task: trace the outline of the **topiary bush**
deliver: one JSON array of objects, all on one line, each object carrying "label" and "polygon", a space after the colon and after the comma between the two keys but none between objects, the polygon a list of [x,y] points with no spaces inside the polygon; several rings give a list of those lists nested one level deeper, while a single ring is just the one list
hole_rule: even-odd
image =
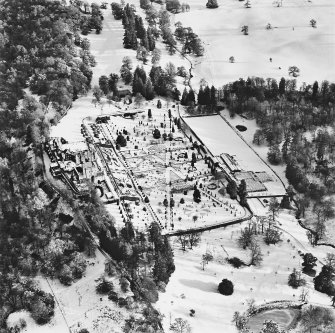
[{"label": "topiary bush", "polygon": [[227,296],[232,295],[234,291],[234,287],[233,283],[229,280],[227,279],[223,279],[221,283],[218,285],[218,289],[219,293],[220,293]]},{"label": "topiary bush", "polygon": [[208,0],[206,6],[208,8],[217,8],[219,7],[218,4],[217,0]]}]

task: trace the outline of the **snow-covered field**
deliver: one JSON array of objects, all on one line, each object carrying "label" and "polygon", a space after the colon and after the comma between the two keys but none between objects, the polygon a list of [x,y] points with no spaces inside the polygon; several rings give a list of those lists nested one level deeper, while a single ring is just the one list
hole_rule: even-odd
[{"label": "snow-covered field", "polygon": [[[251,8],[244,8],[244,2],[233,0],[218,0],[219,8],[215,9],[207,9],[204,0],[193,0],[189,2],[191,8],[190,12],[175,15],[175,22],[181,21],[184,26],[190,26],[204,42],[205,52],[204,57],[195,59],[196,64],[192,83],[195,87],[201,78],[205,78],[210,84],[220,86],[231,81],[249,76],[270,77],[278,79],[282,77],[288,78],[288,67],[294,65],[301,69],[301,75],[297,81],[311,83],[317,80],[335,80],[335,45],[333,20],[335,16],[335,4],[333,0],[282,0],[283,7],[276,7],[273,0],[250,0]],[[243,25],[249,26],[249,35],[245,36],[240,32]],[[317,21],[317,28],[311,28],[310,23],[311,18]],[[230,56],[235,56],[235,63],[231,64],[228,60]],[[269,22],[273,26],[272,30],[264,29]],[[272,57],[272,62],[268,61]]]},{"label": "snow-covered field", "polygon": [[[203,233],[201,245],[193,250],[182,252],[178,243],[174,242],[176,271],[172,276],[164,294],[162,294],[158,303],[158,307],[165,316],[164,323],[167,332],[171,320],[181,316],[190,323],[193,333],[214,332],[236,333],[236,329],[231,322],[235,311],[244,312],[247,308],[246,300],[254,299],[257,304],[278,300],[288,300],[297,301],[302,289],[293,289],[287,285],[288,276],[294,268],[301,269],[302,260],[297,251],[311,252],[323,260],[326,252],[335,252],[331,249],[319,248],[312,248],[308,243],[307,238],[292,215],[285,212],[280,215],[279,220],[282,224],[283,229],[290,230],[290,234],[284,232],[282,236],[283,242],[277,245],[266,246],[260,239],[264,260],[259,268],[251,267],[236,269],[225,262],[225,258],[236,256],[248,263],[249,253],[238,248],[236,242],[240,229],[244,226],[234,226]],[[306,278],[311,303],[330,305],[330,301],[328,296],[315,291],[311,277],[303,274],[303,278]],[[217,289],[218,285],[225,277],[234,283],[234,293],[230,296],[224,296],[218,293]],[[214,261],[209,263],[202,271],[201,256],[208,251],[214,256]],[[189,317],[190,309],[195,309],[195,317]],[[316,269],[320,270],[320,263]]]}]

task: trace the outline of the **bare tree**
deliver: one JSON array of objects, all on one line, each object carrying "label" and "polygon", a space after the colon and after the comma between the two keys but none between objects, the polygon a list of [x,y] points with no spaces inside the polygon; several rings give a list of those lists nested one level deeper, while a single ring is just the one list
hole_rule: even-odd
[{"label": "bare tree", "polygon": [[249,332],[249,327],[247,327],[248,319],[245,315],[241,314],[237,311],[236,311],[233,316],[232,322],[236,324],[235,325],[236,327],[239,332]]},{"label": "bare tree", "polygon": [[188,236],[187,234],[182,234],[184,235],[179,235],[177,239],[177,242],[180,244],[183,251],[186,251],[186,246],[187,246],[189,241]]},{"label": "bare tree", "polygon": [[290,66],[288,70],[289,75],[294,77],[298,77],[300,74],[300,69],[296,66]]},{"label": "bare tree", "polygon": [[243,32],[244,35],[248,35],[248,26],[244,25],[243,27],[242,25],[241,32]]},{"label": "bare tree", "polygon": [[192,249],[192,248],[197,246],[200,243],[201,239],[200,233],[190,233],[188,236],[188,244],[190,249]]},{"label": "bare tree", "polygon": [[299,296],[299,300],[302,302],[308,302],[309,296],[309,290],[304,288],[303,288],[300,295]]},{"label": "bare tree", "polygon": [[171,324],[170,329],[172,332],[179,333],[191,333],[191,328],[188,322],[185,320],[181,318],[176,318],[174,322]]},{"label": "bare tree", "polygon": [[202,254],[202,262],[201,260],[202,266],[203,271],[205,267],[205,265],[206,265],[211,261],[213,260],[213,256],[210,252],[206,252],[203,256]]},{"label": "bare tree", "polygon": [[280,205],[279,201],[275,198],[271,198],[270,200],[269,207],[269,211],[272,215],[272,220],[275,221],[275,219],[278,215],[279,209],[280,209]]},{"label": "bare tree", "polygon": [[250,245],[250,247],[249,247],[251,252],[250,255],[250,265],[259,266],[263,259],[263,253],[262,255],[261,249],[257,241],[255,240],[253,240]]}]

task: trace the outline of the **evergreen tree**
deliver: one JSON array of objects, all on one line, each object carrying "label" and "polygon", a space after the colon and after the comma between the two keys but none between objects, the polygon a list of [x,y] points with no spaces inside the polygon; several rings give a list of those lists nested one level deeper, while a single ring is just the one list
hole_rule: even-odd
[{"label": "evergreen tree", "polygon": [[140,78],[141,78],[142,82],[145,84],[147,79],[147,76],[145,70],[141,67],[137,66],[134,72],[134,77],[136,76]]},{"label": "evergreen tree", "polygon": [[187,106],[188,100],[188,92],[186,88],[184,88],[184,89],[181,100],[181,105],[186,106]]},{"label": "evergreen tree", "polygon": [[238,188],[238,194],[240,198],[240,202],[242,206],[246,206],[247,204],[247,188],[246,183],[244,179],[243,178]]},{"label": "evergreen tree", "polygon": [[143,82],[141,78],[136,75],[135,75],[133,80],[133,84],[132,89],[133,95],[136,95],[138,93],[145,95],[145,87]]},{"label": "evergreen tree", "polygon": [[282,77],[279,83],[279,93],[281,96],[285,94],[285,90],[286,84],[285,78]]},{"label": "evergreen tree", "polygon": [[180,99],[180,91],[176,88],[174,88],[172,96],[174,100],[179,101]]},{"label": "evergreen tree", "polygon": [[149,43],[147,35],[147,33],[148,32],[144,31],[144,35],[142,39],[141,40],[141,45],[147,50],[149,50]]},{"label": "evergreen tree", "polygon": [[203,105],[205,104],[204,99],[204,93],[203,86],[200,86],[200,88],[198,94],[198,103],[199,105]]},{"label": "evergreen tree", "polygon": [[146,30],[145,30],[142,17],[136,15],[135,18],[135,28],[137,36],[137,38],[142,39],[143,39],[146,33]]},{"label": "evergreen tree", "polygon": [[145,86],[145,96],[147,100],[152,100],[154,97],[155,96],[154,91],[150,78],[148,78]]},{"label": "evergreen tree", "polygon": [[228,194],[230,195],[231,199],[236,199],[237,197],[237,185],[235,181],[230,181],[227,185],[226,189]]},{"label": "evergreen tree", "polygon": [[216,90],[214,86],[212,84],[210,92],[210,105],[212,106],[216,106]]},{"label": "evergreen tree", "polygon": [[165,259],[160,253],[157,253],[155,257],[155,261],[153,269],[153,277],[156,282],[160,282],[161,281],[165,283],[168,283],[170,275],[168,271],[168,270]]},{"label": "evergreen tree", "polygon": [[148,47],[147,49],[150,51],[153,51],[155,48],[155,38],[152,32],[152,28],[148,27],[147,31]]},{"label": "evergreen tree", "polygon": [[204,105],[205,105],[209,106],[211,103],[211,96],[210,89],[207,85],[204,90]]},{"label": "evergreen tree", "polygon": [[201,194],[198,188],[195,185],[193,196],[193,200],[197,203],[201,202]]},{"label": "evergreen tree", "polygon": [[312,92],[312,97],[313,101],[316,101],[318,96],[319,90],[318,82],[316,80],[313,85]]},{"label": "evergreen tree", "polygon": [[190,90],[187,97],[187,104],[185,105],[194,105],[195,103],[195,95],[193,90],[191,88]]}]

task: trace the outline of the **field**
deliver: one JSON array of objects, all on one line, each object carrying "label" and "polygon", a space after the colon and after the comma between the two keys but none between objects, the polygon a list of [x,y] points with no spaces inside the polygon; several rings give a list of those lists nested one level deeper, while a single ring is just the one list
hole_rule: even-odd
[{"label": "field", "polygon": [[[203,233],[200,247],[185,252],[181,251],[179,243],[174,242],[175,253],[176,271],[171,278],[166,291],[161,297],[158,303],[158,307],[165,315],[164,322],[167,332],[170,322],[177,317],[182,317],[189,321],[193,333],[210,332],[222,332],[233,333],[237,332],[231,323],[235,311],[244,312],[247,308],[247,300],[254,299],[257,305],[272,301],[285,300],[298,301],[302,288],[294,289],[287,285],[288,276],[292,271],[292,269],[301,267],[302,260],[298,252],[311,252],[322,259],[325,252],[334,252],[333,250],[322,247],[312,248],[308,242],[307,238],[292,215],[284,212],[280,215],[279,220],[284,230],[290,230],[290,233],[283,232],[282,237],[283,241],[278,245],[267,246],[262,241],[261,236],[257,236],[261,244],[264,260],[260,267],[248,267],[236,269],[226,262],[225,258],[236,256],[247,263],[249,253],[237,247],[236,239],[242,226],[232,226]],[[306,286],[309,291],[309,302],[316,304],[329,304],[328,296],[315,291],[312,280],[309,276],[303,275],[307,282]],[[216,291],[219,283],[224,277],[234,282],[234,293],[230,296],[223,296]],[[202,271],[201,256],[207,252],[211,252],[214,258]],[[195,318],[189,317],[190,309],[195,309]],[[320,270],[320,263],[316,269]],[[282,317],[280,313],[278,320]],[[271,318],[276,320],[276,316]]]},{"label": "field", "polygon": [[[204,41],[205,53],[204,58],[194,59],[195,66],[193,83],[196,87],[200,79],[205,78],[209,83],[217,86],[249,76],[272,77],[278,80],[282,77],[288,78],[288,67],[294,65],[300,68],[301,72],[298,82],[306,82],[311,83],[317,80],[334,80],[335,72],[328,69],[333,68],[335,56],[333,18],[335,14],[335,4],[330,0],[309,1],[305,0],[282,0],[282,7],[276,7],[273,0],[250,0],[251,8],[244,8],[244,2],[233,0],[218,0],[219,8],[215,9],[206,9],[204,0],[195,0],[190,3],[191,8],[190,12],[175,15],[174,22],[180,21],[185,26],[191,26],[194,31]],[[249,26],[249,36],[244,36],[240,30],[243,25]],[[311,28],[310,19],[316,19],[318,28]],[[235,63],[231,64],[228,60],[230,56],[235,56]],[[269,22],[273,26],[272,30],[264,29]],[[272,62],[268,61],[272,57]]]}]

